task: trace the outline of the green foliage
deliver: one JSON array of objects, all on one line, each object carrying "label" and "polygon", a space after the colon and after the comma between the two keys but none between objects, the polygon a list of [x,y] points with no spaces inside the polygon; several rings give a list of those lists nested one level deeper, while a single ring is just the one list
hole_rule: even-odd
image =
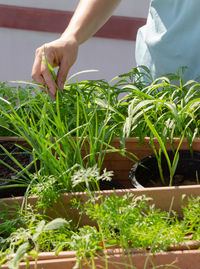
[{"label": "green foliage", "polygon": [[[98,190],[99,190],[99,182],[102,181],[110,181],[112,180],[113,172],[111,171],[106,171],[106,169],[105,168],[101,174],[101,172],[99,168],[95,165],[95,166],[87,168],[88,169],[81,168],[75,171],[71,178],[73,188],[77,187],[78,186],[86,186],[87,190],[91,191]],[[85,187],[82,187],[83,190],[85,190]],[[81,189],[81,187],[78,188]]]},{"label": "green foliage", "polygon": [[9,119],[3,114],[6,113],[10,113],[11,111],[11,107],[15,110],[16,110],[21,118],[23,111],[19,108],[24,107],[25,110],[26,108],[26,113],[30,113],[31,109],[31,102],[38,102],[39,96],[36,95],[34,89],[33,91],[33,87],[28,86],[24,87],[20,86],[10,86],[13,84],[9,84],[5,82],[0,82],[0,108],[1,106],[0,113],[0,136],[4,136],[19,135],[16,128],[15,129],[13,125],[11,125]]},{"label": "green foliage", "polygon": [[[94,103],[94,96],[89,98],[86,104],[84,96],[75,85],[76,91],[75,95],[70,92],[69,96],[75,96],[75,101],[70,105],[65,103],[60,106],[60,99],[58,95],[55,102],[48,97],[38,92],[40,99],[40,103],[30,101],[31,107],[30,115],[24,106],[19,107],[20,114],[10,105],[10,113],[4,112],[3,113],[21,136],[28,142],[33,149],[34,161],[40,160],[40,172],[41,176],[52,175],[56,177],[58,182],[65,185],[66,190],[70,191],[72,188],[69,178],[70,169],[77,164],[83,167],[90,167],[96,164],[101,167],[108,145],[111,141],[113,136],[112,131],[106,126],[110,118],[108,110],[99,110],[98,105]],[[61,111],[65,106],[65,112]],[[64,95],[62,100],[65,100]],[[83,156],[83,151],[86,154]],[[68,113],[67,108],[70,112]]]},{"label": "green foliage", "polygon": [[101,235],[97,230],[95,227],[87,226],[83,226],[85,227],[80,228],[78,232],[79,233],[75,233],[72,235],[70,244],[71,248],[72,249],[77,251],[77,256],[80,257],[94,257],[95,253],[100,250],[102,250],[102,247],[100,246],[101,238],[102,240]]},{"label": "green foliage", "polygon": [[[109,82],[103,80],[93,80],[74,82],[67,81],[62,92],[58,90],[56,100],[52,100],[49,96],[41,92],[37,89],[40,84],[28,83],[28,89],[19,87],[15,94],[14,89],[2,83],[0,94],[2,106],[1,113],[4,123],[0,124],[8,129],[25,138],[33,149],[34,160],[37,176],[52,176],[56,177],[59,185],[64,184],[66,191],[72,191],[72,185],[69,179],[69,170],[77,164],[84,168],[92,167],[97,164],[100,169],[106,152],[115,151],[111,145],[113,137],[120,137],[122,147],[124,147],[124,137],[130,136],[139,137],[141,143],[145,136],[152,138],[156,135],[162,143],[161,152],[166,146],[166,142],[168,137],[174,151],[173,137],[181,137],[187,139],[191,148],[195,137],[199,136],[200,100],[199,88],[200,84],[194,81],[183,82],[181,75],[185,70],[180,68],[177,74],[168,74],[153,81],[148,69],[144,66],[132,69],[128,73],[119,75]],[[178,159],[178,151],[173,165],[168,162],[171,176],[170,185]],[[40,163],[40,171],[37,170],[36,163],[38,159]],[[54,80],[53,69],[48,65],[50,71]],[[126,149],[119,151],[123,156]],[[133,156],[135,162],[136,156]]]},{"label": "green foliage", "polygon": [[199,135],[199,126],[200,122],[199,119],[200,93],[199,89],[200,85],[197,81],[190,81],[183,83],[180,72],[177,75],[171,74],[158,78],[149,85],[141,89],[130,84],[123,87],[132,91],[132,100],[130,103],[128,110],[128,116],[124,128],[124,134],[127,136],[138,136],[141,140],[145,137],[151,137],[151,130],[148,126],[144,117],[144,113],[156,130],[165,144],[167,136],[172,143],[173,137],[181,137],[183,133],[191,146],[194,138]]},{"label": "green foliage", "polygon": [[[138,136],[141,143],[146,135],[152,139],[156,137],[160,144],[159,152],[155,151],[159,165],[162,150],[167,158],[166,145],[167,138],[172,142],[174,137],[186,137],[191,147],[195,137],[199,136],[200,112],[200,93],[199,88],[200,84],[194,81],[183,82],[179,71],[177,75],[170,74],[153,81],[146,67],[139,67],[119,76],[108,82],[104,80],[94,80],[78,82],[67,82],[62,92],[57,92],[56,100],[52,100],[49,96],[39,91],[37,87],[42,85],[30,83],[33,87],[24,88],[20,87],[16,88],[2,83],[0,89],[0,123],[2,134],[15,134],[22,137],[29,143],[33,150],[33,162],[35,166],[35,174],[31,174],[27,185],[31,195],[38,195],[38,203],[34,209],[24,201],[22,208],[18,209],[4,206],[0,216],[0,253],[1,263],[6,263],[7,255],[15,254],[14,258],[8,261],[9,268],[17,268],[26,253],[33,257],[37,261],[39,251],[53,251],[57,254],[63,250],[77,250],[77,267],[81,260],[94,268],[94,257],[101,251],[112,246],[120,247],[124,249],[138,248],[152,252],[166,250],[172,245],[178,245],[185,240],[185,234],[194,233],[194,238],[199,240],[199,198],[189,200],[188,206],[183,207],[184,220],[179,220],[174,211],[164,212],[156,209],[148,197],[143,196],[137,197],[130,195],[124,195],[120,197],[116,195],[108,196],[104,199],[99,192],[92,192],[99,189],[98,181],[103,180],[110,180],[113,176],[112,172],[101,171],[103,161],[106,153],[111,152],[119,152],[122,156],[126,153],[125,149],[116,150],[112,146],[112,139],[117,136],[121,138],[122,144],[125,136]],[[49,219],[46,215],[47,209],[51,208],[56,203],[64,207],[60,198],[60,193],[84,190],[88,195],[88,202],[84,205],[74,200],[71,206],[78,208],[96,222],[98,228],[92,226],[76,227],[66,213],[66,218]],[[178,148],[173,162],[168,164],[172,178],[178,162]],[[36,166],[39,160],[40,167]]]},{"label": "green foliage", "polygon": [[165,250],[172,244],[178,244],[183,238],[183,233],[175,215],[170,216],[170,213],[159,211],[161,210],[155,209],[154,205],[149,206],[149,199],[144,196],[138,197],[130,195],[125,195],[119,198],[116,194],[105,198],[103,203],[93,205],[92,203],[88,203],[86,209],[87,214],[93,219],[97,221],[106,240],[106,244],[109,245],[109,242],[114,243],[123,248],[140,248],[144,249],[151,246],[151,251],[160,250]]},{"label": "green foliage", "polygon": [[89,199],[83,207],[86,215],[97,222],[99,228],[92,226],[84,226],[77,229],[73,230],[70,222],[62,218],[58,218],[51,220],[47,220],[45,215],[39,215],[33,211],[30,206],[23,212],[24,226],[16,226],[8,236],[1,237],[1,246],[0,255],[2,263],[5,263],[7,255],[15,254],[13,258],[8,261],[9,268],[18,268],[19,263],[23,259],[25,254],[29,255],[37,261],[39,252],[44,251],[55,251],[56,255],[63,250],[75,250],[77,257],[77,269],[81,261],[91,266],[93,265],[95,256],[99,256],[106,260],[102,252],[106,249],[112,247],[128,250],[132,248],[137,248],[144,251],[155,252],[165,251],[172,246],[177,246],[184,243],[187,247],[187,240],[191,240],[185,236],[193,233],[193,239],[199,240],[199,197],[195,198],[189,198],[188,203],[182,207],[184,219],[179,219],[174,211],[169,209],[169,213],[155,208],[152,199],[145,196],[136,196],[129,194],[118,196],[114,194],[99,200]]},{"label": "green foliage", "polygon": [[[200,85],[198,82],[192,80],[184,83],[181,76],[181,72],[184,72],[184,68],[180,68],[177,74],[168,74],[157,79],[145,87],[141,88],[131,84],[123,86],[131,91],[131,99],[128,109],[128,115],[125,122],[123,132],[125,137],[139,137],[141,144],[145,137],[150,137],[150,145],[152,148],[157,159],[161,178],[163,185],[166,185],[166,180],[163,176],[161,164],[161,153],[163,152],[169,168],[170,180],[170,187],[173,183],[173,177],[175,173],[179,158],[179,149],[184,138],[186,138],[190,147],[191,152],[192,154],[192,145],[195,137],[199,137],[200,111],[200,93],[199,89]],[[168,138],[171,145],[171,149],[175,154],[171,164],[166,148],[167,140]],[[174,150],[173,139],[177,137],[181,138],[178,148]],[[156,138],[159,143],[160,147],[157,151],[154,145],[153,138]]]},{"label": "green foliage", "polygon": [[61,218],[57,218],[51,221],[47,222],[44,219],[44,215],[41,220],[37,215],[30,214],[34,212],[30,211],[25,215],[26,223],[23,223],[23,226],[13,230],[7,238],[0,237],[1,246],[0,257],[4,257],[4,263],[6,260],[6,255],[10,255],[15,253],[14,257],[8,260],[7,264],[10,269],[18,268],[20,262],[24,257],[25,254],[28,254],[36,260],[40,251],[50,251],[57,248],[59,244],[63,244],[62,248],[67,249],[67,243],[69,237],[71,237],[70,225],[69,222]]},{"label": "green foliage", "polygon": [[3,235],[5,236],[3,237],[9,237],[11,233],[20,227],[24,222],[24,218],[23,214],[21,214],[19,210],[20,208],[17,202],[13,205],[8,207],[4,202],[0,200],[1,209],[2,209],[0,213],[0,236]]},{"label": "green foliage", "polygon": [[187,226],[188,234],[193,234],[193,239],[196,240],[200,240],[200,227],[199,223],[200,217],[200,209],[199,205],[200,201],[200,197],[196,197],[196,198],[193,197],[188,199],[188,202],[186,206],[182,207],[183,217],[183,231]]},{"label": "green foliage", "polygon": [[169,182],[169,186],[172,186],[173,181],[173,177],[175,173],[178,164],[179,158],[179,150],[183,140],[184,136],[184,133],[182,136],[179,143],[177,148],[172,162],[171,162],[167,151],[165,145],[162,140],[158,133],[152,124],[146,116],[144,112],[144,117],[146,122],[152,133],[156,138],[159,143],[160,147],[158,153],[157,152],[156,148],[155,148],[153,140],[151,135],[151,137],[150,144],[153,150],[156,157],[160,174],[160,175],[163,185],[166,185],[166,181],[163,174],[162,169],[162,162],[161,153],[163,152],[167,162],[169,170],[170,178]]}]

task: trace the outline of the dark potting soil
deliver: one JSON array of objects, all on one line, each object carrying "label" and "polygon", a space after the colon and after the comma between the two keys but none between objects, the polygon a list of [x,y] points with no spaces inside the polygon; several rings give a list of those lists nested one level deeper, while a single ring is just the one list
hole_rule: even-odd
[{"label": "dark potting soil", "polygon": [[106,190],[121,189],[125,189],[126,187],[124,186],[116,180],[114,179],[110,180],[112,181],[100,181],[99,184],[100,190]]},{"label": "dark potting soil", "polygon": [[[12,142],[0,142],[3,147],[14,156],[15,159],[24,167],[26,167],[30,162],[30,155],[27,154],[21,149]],[[5,164],[0,163],[0,179],[12,179],[16,176],[16,172],[13,171],[9,168],[4,165]],[[0,148],[0,160],[1,160],[16,170],[19,171],[21,170],[17,164],[5,153],[3,149]],[[4,181],[0,181],[0,185],[5,183]]]}]

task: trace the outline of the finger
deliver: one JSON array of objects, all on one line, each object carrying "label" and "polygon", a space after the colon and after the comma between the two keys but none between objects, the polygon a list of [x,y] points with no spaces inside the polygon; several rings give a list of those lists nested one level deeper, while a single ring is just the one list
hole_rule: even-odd
[{"label": "finger", "polygon": [[[41,73],[46,85],[47,85],[47,86],[49,90],[49,95],[53,98],[55,98],[56,94],[56,87],[53,80],[52,76],[47,65],[48,62],[50,65],[54,65],[51,63],[53,63],[53,59],[47,55],[45,57],[45,62],[43,59],[41,62]],[[43,58],[44,60],[44,55]]]},{"label": "finger", "polygon": [[63,60],[60,65],[59,70],[58,68],[57,79],[56,81],[58,86],[61,91],[63,90],[66,79],[67,76],[69,71],[70,67],[67,62]]},{"label": "finger", "polygon": [[31,76],[33,80],[37,83],[44,85],[44,87],[41,87],[41,91],[42,89],[46,94],[46,90],[45,86],[46,84],[44,79],[41,73],[41,54],[36,52],[36,54],[34,62],[32,69],[32,71]]}]

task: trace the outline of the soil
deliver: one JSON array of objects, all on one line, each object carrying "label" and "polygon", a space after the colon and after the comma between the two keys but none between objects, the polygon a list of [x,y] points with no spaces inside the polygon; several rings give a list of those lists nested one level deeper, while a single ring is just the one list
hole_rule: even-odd
[{"label": "soil", "polygon": [[124,186],[116,180],[114,179],[110,180],[112,181],[101,181],[99,182],[100,190],[106,190],[121,189],[125,189],[125,186]]},{"label": "soil", "polygon": [[[30,163],[30,155],[25,154],[22,150],[13,143],[11,142],[1,142],[1,144],[8,152],[12,153],[12,154],[17,161],[24,167]],[[4,165],[5,164],[0,163],[0,179],[11,179],[15,177],[16,173]],[[18,165],[12,160],[11,159],[0,147],[0,160],[1,160],[7,164],[15,169],[15,170],[20,171],[20,169]],[[0,183],[1,185],[1,181]]]},{"label": "soil", "polygon": [[[3,142],[1,141],[0,143],[7,151],[11,153],[14,158],[24,167],[26,167],[30,162],[30,154],[25,153],[24,151],[12,142]],[[7,186],[5,185],[13,184],[17,176],[15,171],[13,171],[3,163],[0,163],[0,186]],[[11,188],[1,189],[0,192],[0,198],[2,198],[14,196],[20,196],[24,194],[26,190],[26,187],[14,187],[16,188]],[[0,160],[4,162],[8,165],[13,168],[17,171],[21,170],[19,166],[8,156],[2,148],[0,148]],[[5,181],[2,179],[14,179],[11,182]]]}]

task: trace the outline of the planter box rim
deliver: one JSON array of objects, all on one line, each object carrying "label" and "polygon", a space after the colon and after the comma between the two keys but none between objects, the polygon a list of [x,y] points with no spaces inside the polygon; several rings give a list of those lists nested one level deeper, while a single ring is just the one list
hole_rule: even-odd
[{"label": "planter box rim", "polygon": [[[102,190],[101,189],[100,194],[104,195],[121,194],[121,195],[129,193],[141,193],[141,195],[144,193],[148,195],[148,193],[152,193],[152,192],[156,193],[160,193],[160,191],[163,191],[169,193],[174,192],[174,194],[179,193],[186,191],[189,193],[193,192],[191,191],[196,191],[200,193],[200,184],[198,184],[196,185],[174,186],[158,187],[151,187],[140,189],[133,188],[129,189],[106,190]],[[87,193],[85,192],[74,192],[69,193],[64,193],[60,196],[62,197],[71,196],[71,197],[78,196],[87,196]],[[2,201],[18,201],[24,198],[22,197],[24,196],[17,196],[19,197],[4,198],[0,199]],[[37,196],[29,196],[28,199],[30,199],[37,200]],[[94,191],[94,193],[99,193],[98,191]]]},{"label": "planter box rim", "polygon": [[[176,249],[170,249],[167,251],[158,252],[152,253],[151,251],[147,250],[142,250],[139,248],[137,248],[123,249],[119,247],[107,249],[106,252],[106,255],[111,256],[121,255],[124,253],[126,256],[127,254],[134,255],[158,255],[163,254],[161,255],[166,255],[170,253],[176,254],[177,253],[186,253],[195,252],[200,253],[200,250],[199,250],[197,245],[195,249],[186,249],[186,245],[184,249],[183,249],[181,245],[180,250],[178,246]],[[57,254],[59,255],[55,255],[55,252],[51,251],[52,252],[40,252],[37,259],[38,261],[43,260],[47,260],[68,258],[75,258],[76,260],[76,251],[68,250],[70,251],[62,251]],[[29,259],[29,261],[34,261],[34,258],[26,254],[24,257]],[[104,255],[105,253],[104,251],[100,251],[102,252],[99,252],[99,256]],[[11,258],[15,257],[15,254],[13,254],[8,256],[8,259]]]},{"label": "planter box rim", "polygon": [[[6,139],[8,139],[10,141],[16,141],[14,140],[21,141],[25,141],[27,140],[22,137],[14,136],[0,136],[0,141],[2,141]],[[139,137],[128,137],[124,139],[127,141],[139,141]],[[113,138],[114,141],[120,141],[120,138],[118,137]],[[150,139],[150,137],[146,137],[142,140],[147,141],[151,140]],[[194,141],[197,140],[195,141],[200,141],[200,137],[196,137],[195,139],[194,137]],[[180,140],[180,137],[174,137],[173,140]],[[154,138],[152,139],[156,141],[158,139]],[[188,139],[184,138],[183,141]],[[166,139],[169,140],[169,138]]]}]

